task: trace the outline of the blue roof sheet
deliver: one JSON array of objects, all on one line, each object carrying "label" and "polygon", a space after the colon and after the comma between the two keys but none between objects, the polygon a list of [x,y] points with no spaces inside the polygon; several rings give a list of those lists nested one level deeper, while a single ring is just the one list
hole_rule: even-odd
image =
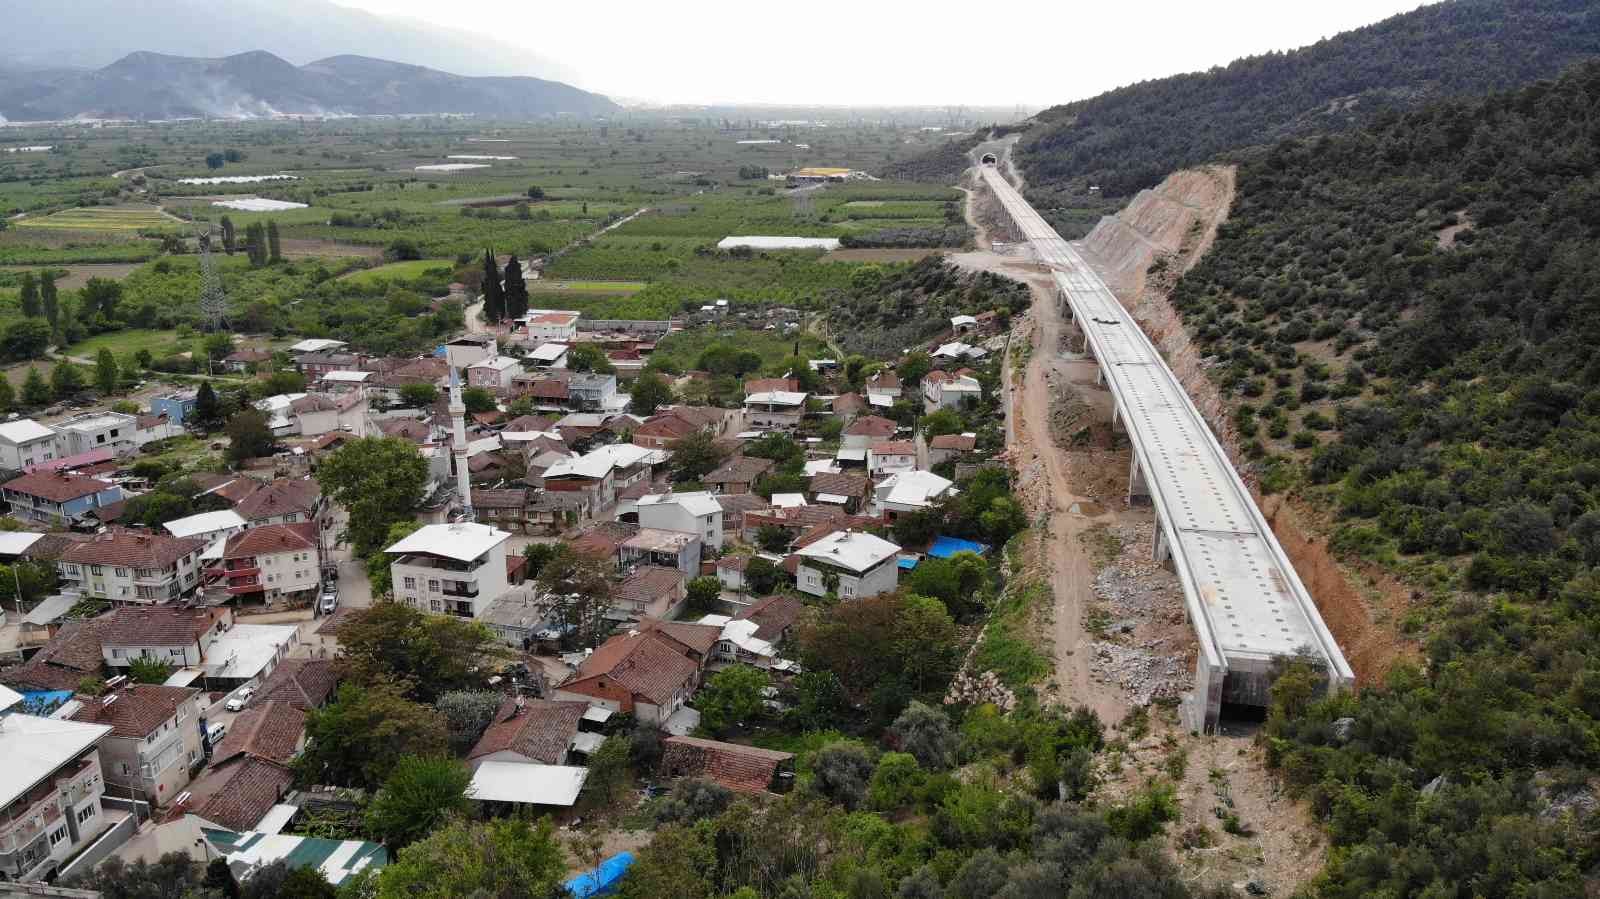
[{"label": "blue roof sheet", "polygon": [[933,541],[926,554],[936,558],[948,558],[960,552],[971,552],[978,555],[983,555],[989,549],[986,545],[972,541],[948,536],[939,536]]},{"label": "blue roof sheet", "polygon": [[566,882],[565,886],[575,899],[587,899],[592,896],[600,896],[612,894],[635,859],[631,852],[623,852],[605,860],[593,871],[575,877]]},{"label": "blue roof sheet", "polygon": [[903,570],[910,570],[915,568],[919,560],[913,559],[902,558],[898,560],[898,567]]}]

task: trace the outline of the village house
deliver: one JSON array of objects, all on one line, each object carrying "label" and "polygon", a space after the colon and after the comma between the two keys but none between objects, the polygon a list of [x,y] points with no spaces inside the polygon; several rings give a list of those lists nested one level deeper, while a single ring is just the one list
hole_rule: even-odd
[{"label": "village house", "polygon": [[103,664],[114,669],[126,669],[132,660],[140,658],[163,662],[175,668],[197,668],[223,633],[233,627],[232,610],[224,606],[195,609],[175,607],[139,608],[122,606],[96,622]]},{"label": "village house", "polygon": [[720,633],[719,629],[679,624],[653,627],[643,626],[614,636],[595,649],[566,681],[555,688],[554,699],[584,701],[624,714],[633,714],[638,721],[663,726],[687,702],[698,686],[708,653]]},{"label": "village house", "polygon": [[738,494],[750,492],[756,481],[773,468],[774,462],[770,459],[748,456],[734,456],[701,479],[702,483],[720,494]]},{"label": "village house", "polygon": [[575,373],[567,380],[566,387],[568,408],[580,411],[618,410],[622,408],[617,396],[617,377],[613,374],[585,373]]},{"label": "village house", "polygon": [[488,524],[460,522],[425,526],[385,549],[391,560],[391,576],[395,598],[423,611],[473,618],[508,590],[505,543],[511,535]]},{"label": "village house", "polygon": [[260,683],[251,701],[252,707],[272,703],[283,703],[303,712],[323,707],[331,699],[338,685],[338,670],[333,659],[288,658],[281,661]]},{"label": "village house", "polygon": [[231,373],[247,373],[259,366],[272,360],[273,354],[269,350],[249,349],[239,349],[223,357],[222,361],[224,370]]},{"label": "village house", "polygon": [[976,444],[976,433],[963,433],[961,434],[942,434],[929,439],[918,436],[919,454],[926,459],[922,467],[929,468],[948,462],[974,451]]},{"label": "village house", "polygon": [[538,765],[566,765],[589,704],[587,700],[518,699],[506,698],[491,722],[466,757],[467,766],[475,771],[485,762],[507,762]]},{"label": "village house", "polygon": [[804,417],[807,393],[798,391],[763,391],[747,394],[744,403],[746,420],[750,428],[761,430],[793,430],[799,426]]},{"label": "village house", "polygon": [[852,514],[859,512],[867,506],[872,496],[872,481],[868,477],[858,474],[825,472],[811,476],[808,486],[813,502],[820,504],[835,505]]},{"label": "village house", "polygon": [[22,470],[41,463],[54,460],[58,454],[56,434],[55,430],[28,418],[0,423],[0,469],[11,470]]},{"label": "village house", "polygon": [[622,567],[646,565],[661,566],[676,568],[690,578],[697,576],[701,557],[702,539],[698,533],[692,533],[640,527],[637,533],[623,540],[618,549],[618,561]]},{"label": "village house", "polygon": [[110,726],[110,731],[100,744],[101,762],[107,781],[157,806],[165,806],[191,782],[190,770],[204,755],[198,722],[202,712],[200,689],[150,684],[127,684],[124,679],[100,696],[78,696],[79,708],[70,716],[73,721]]},{"label": "village house", "polygon": [[253,700],[251,706],[237,714],[229,725],[224,739],[212,749],[212,764],[223,764],[242,755],[251,755],[286,765],[304,749],[306,742],[305,725],[306,711],[292,703],[279,700]]},{"label": "village house", "polygon": [[837,596],[844,599],[863,598],[892,591],[898,587],[898,557],[900,546],[862,531],[840,530],[827,535],[797,550],[796,584],[799,590],[810,595],[826,597],[832,586]]},{"label": "village house", "polygon": [[521,360],[510,356],[495,356],[475,363],[467,368],[467,386],[486,389],[497,394],[509,393],[513,385],[513,379],[523,371]]},{"label": "village house", "polygon": [[917,453],[913,441],[901,440],[899,441],[882,441],[871,444],[868,449],[867,462],[868,473],[875,478],[897,473],[915,470]]},{"label": "village house", "polygon": [[640,565],[630,572],[614,590],[612,606],[605,616],[614,621],[635,622],[648,618],[668,619],[676,617],[687,595],[685,573],[678,569],[654,565]]},{"label": "village house", "polygon": [[320,551],[316,524],[303,523],[268,525],[247,530],[229,537],[223,549],[219,565],[207,572],[221,578],[230,597],[259,597],[270,603],[282,598],[307,598],[320,586]]},{"label": "village house", "polygon": [[705,546],[721,551],[724,541],[722,508],[711,493],[703,491],[698,492],[650,494],[639,497],[637,501],[638,522],[642,527],[698,534]]},{"label": "village house", "polygon": [[924,511],[942,498],[954,493],[954,482],[928,471],[914,470],[898,472],[891,475],[876,485],[874,492],[875,511],[891,521],[903,514]]},{"label": "village house", "polygon": [[566,343],[540,343],[528,351],[521,361],[524,368],[539,369],[563,369],[567,367],[567,359],[569,347]]},{"label": "village house", "polygon": [[891,439],[896,432],[897,426],[893,420],[877,416],[870,415],[857,418],[841,432],[841,444],[843,448],[865,450],[874,443]]},{"label": "village house", "polygon": [[512,323],[512,330],[522,332],[524,340],[530,344],[559,343],[569,344],[576,339],[578,322],[581,317],[581,312],[564,310],[530,309],[526,314]]},{"label": "village house", "polygon": [[928,372],[921,382],[925,411],[932,412],[941,409],[960,409],[969,399],[974,404],[981,400],[982,390],[980,382],[972,376],[940,371]]},{"label": "village house", "polygon": [[53,426],[57,435],[58,457],[71,457],[97,450],[109,450],[119,457],[136,453],[141,445],[138,441],[138,422],[136,416],[117,412],[98,411],[81,414],[58,422]]},{"label": "village house", "polygon": [[715,498],[723,511],[725,532],[741,533],[744,529],[744,517],[747,512],[765,510],[771,508],[770,501],[756,493],[744,493],[742,494],[717,494]]},{"label": "village house", "polygon": [[660,770],[666,777],[697,778],[711,781],[738,793],[753,794],[787,792],[792,785],[794,774],[793,767],[795,755],[791,753],[687,736],[670,736],[663,740],[663,752]]},{"label": "village house", "polygon": [[868,378],[865,383],[867,395],[870,402],[877,400],[873,405],[879,405],[892,406],[902,395],[903,391],[902,382],[895,372],[891,370],[884,370]]},{"label": "village house", "polygon": [[[223,497],[251,528],[274,524],[291,524],[314,521],[327,509],[318,482],[311,478],[282,478],[267,482],[241,476],[208,491]],[[332,526],[329,520],[323,526]]]},{"label": "village house", "polygon": [[300,354],[295,357],[295,367],[304,376],[307,383],[314,383],[330,372],[337,371],[361,371],[365,360],[362,356],[331,349]]},{"label": "village house", "polygon": [[83,595],[108,599],[120,603],[151,604],[165,603],[190,593],[198,586],[200,569],[199,553],[208,545],[202,538],[120,532],[97,535],[94,540],[73,544],[58,559],[57,568],[66,588]]},{"label": "village house", "polygon": [[9,506],[11,516],[25,522],[37,522],[54,528],[66,528],[83,521],[93,513],[123,501],[124,497],[121,486],[96,478],[55,471],[36,471],[13,479],[0,486],[0,494]]}]

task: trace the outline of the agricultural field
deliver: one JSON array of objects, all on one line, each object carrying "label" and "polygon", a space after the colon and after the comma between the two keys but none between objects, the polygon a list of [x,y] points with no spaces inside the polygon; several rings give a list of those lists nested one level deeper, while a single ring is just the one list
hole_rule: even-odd
[{"label": "agricultural field", "polygon": [[169,228],[181,223],[155,206],[141,205],[97,206],[67,209],[45,216],[31,216],[13,221],[13,225],[20,229],[49,228],[78,231],[136,232],[147,229]]},{"label": "agricultural field", "polygon": [[352,271],[340,276],[342,280],[353,283],[367,285],[395,281],[414,281],[430,270],[441,269],[447,272],[452,271],[453,263],[448,260],[426,259],[402,261],[390,263],[373,268]]}]

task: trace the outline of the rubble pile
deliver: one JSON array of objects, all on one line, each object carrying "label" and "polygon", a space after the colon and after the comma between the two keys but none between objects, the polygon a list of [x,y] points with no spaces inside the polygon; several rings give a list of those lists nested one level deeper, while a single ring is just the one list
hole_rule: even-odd
[{"label": "rubble pile", "polygon": [[1150,519],[1114,525],[1109,531],[1123,548],[1116,558],[1097,572],[1093,590],[1110,622],[1103,629],[1108,638],[1091,643],[1093,676],[1102,683],[1114,684],[1127,691],[1134,703],[1143,705],[1157,699],[1176,698],[1189,687],[1188,654],[1182,643],[1185,614],[1181,584],[1175,575],[1150,557],[1155,524]]},{"label": "rubble pile", "polygon": [[1157,699],[1176,698],[1187,688],[1189,679],[1182,656],[1164,648],[1164,640],[1154,640],[1139,644],[1122,644],[1096,640],[1090,646],[1094,662],[1092,675],[1098,682],[1116,685],[1126,691],[1134,705],[1145,705]]},{"label": "rubble pile", "polygon": [[990,702],[1003,711],[1009,712],[1016,706],[1017,700],[1015,694],[1001,682],[995,672],[988,670],[976,673],[964,666],[952,683],[943,701],[946,705],[965,704],[978,705]]}]

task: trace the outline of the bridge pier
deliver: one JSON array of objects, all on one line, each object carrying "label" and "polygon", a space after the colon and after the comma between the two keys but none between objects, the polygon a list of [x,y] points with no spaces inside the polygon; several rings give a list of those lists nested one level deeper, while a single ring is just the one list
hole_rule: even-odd
[{"label": "bridge pier", "polygon": [[1154,530],[1152,552],[1152,560],[1163,565],[1170,559],[1170,547],[1167,541],[1163,522],[1157,512]]},{"label": "bridge pier", "polygon": [[1134,454],[1130,463],[1130,469],[1127,493],[1127,499],[1130,505],[1134,504],[1136,500],[1142,499],[1146,501],[1150,500],[1151,496],[1149,487],[1143,472],[1138,462],[1137,454]]}]

